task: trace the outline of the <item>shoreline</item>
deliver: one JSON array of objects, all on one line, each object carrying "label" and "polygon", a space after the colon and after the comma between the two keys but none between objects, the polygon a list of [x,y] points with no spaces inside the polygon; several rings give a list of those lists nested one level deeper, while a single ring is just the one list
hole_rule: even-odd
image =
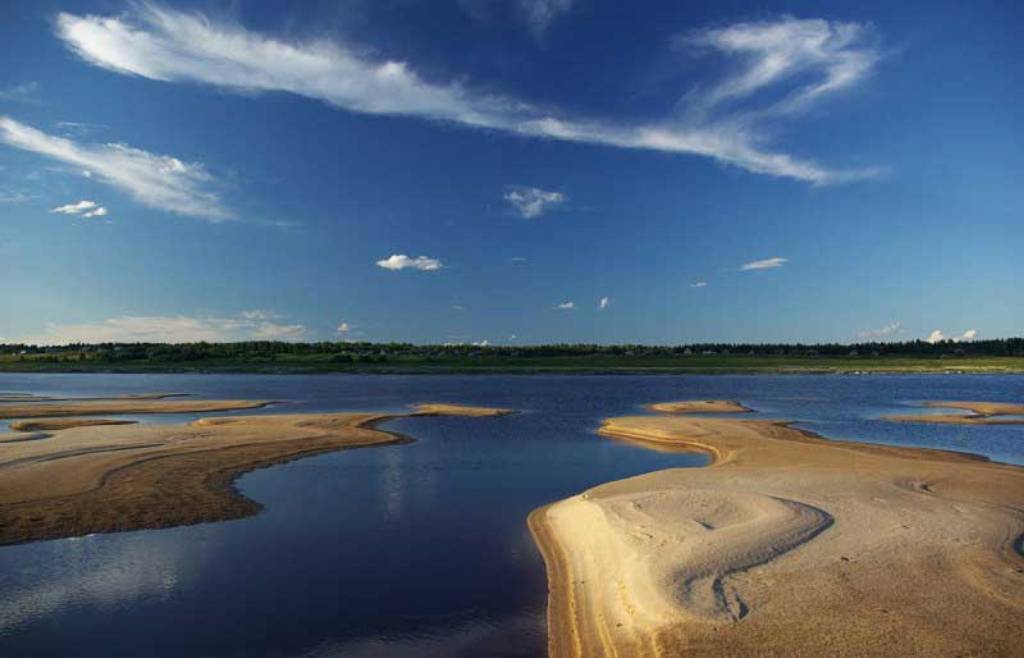
[{"label": "shoreline", "polygon": [[403,417],[449,415],[477,418],[511,414],[511,410],[426,404],[416,405],[407,413],[355,412],[206,417],[183,424],[121,425],[88,425],[56,430],[51,434],[32,433],[0,443],[0,546],[99,533],[170,527],[241,518],[258,513],[264,505],[241,494],[234,484],[242,474],[309,456],[346,449],[410,443],[415,440],[400,433],[378,429],[381,423]]},{"label": "shoreline", "polygon": [[[545,562],[549,585],[549,656],[654,655],[696,652],[798,655],[916,653],[1010,654],[1024,602],[1024,469],[964,453],[829,440],[779,421],[667,416],[606,418],[598,434],[663,450],[703,452],[712,458],[708,467],[663,470],[596,486],[582,494],[538,508],[529,515],[528,526]],[[892,582],[891,573],[901,573],[903,587]]]}]

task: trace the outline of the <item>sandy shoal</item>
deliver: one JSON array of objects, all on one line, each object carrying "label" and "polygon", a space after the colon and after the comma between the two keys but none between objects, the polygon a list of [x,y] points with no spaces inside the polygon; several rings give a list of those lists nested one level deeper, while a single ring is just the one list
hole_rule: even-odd
[{"label": "sandy shoal", "polygon": [[98,399],[66,402],[52,402],[44,400],[28,403],[0,404],[0,419],[98,415],[111,414],[164,414],[212,412],[261,408],[271,404],[269,400],[170,400],[145,397],[131,398]]},{"label": "sandy shoal", "polygon": [[[231,484],[241,473],[305,456],[334,450],[407,442],[407,437],[376,429],[377,424],[397,417],[419,415],[463,415],[458,405],[445,405],[442,409],[426,406],[405,414],[359,413],[288,414],[205,418],[181,425],[76,426],[46,435],[25,435],[33,440],[0,443],[0,544],[5,544],[105,532],[163,527],[237,518],[257,513],[262,506],[240,495]],[[464,414],[474,417],[502,415],[508,410],[468,407]]]},{"label": "sandy shoal", "polygon": [[647,405],[647,409],[651,411],[661,413],[684,414],[707,413],[748,413],[752,410],[738,402],[729,400],[686,400],[682,401],[664,402]]},{"label": "sandy shoal", "polygon": [[552,656],[797,655],[1020,655],[1024,613],[1024,562],[1018,550],[1024,526],[1024,469],[955,453],[825,440],[775,421],[641,416],[606,420],[600,434],[670,449],[707,451],[715,459],[710,467],[665,470],[603,485],[533,512],[529,524],[545,558],[549,579],[549,648]]},{"label": "sandy shoal", "polygon": [[1024,415],[1024,404],[971,401],[930,401],[923,405],[932,408],[957,409],[972,412],[966,415],[948,414],[914,414],[885,416],[883,419],[894,422],[946,424],[979,425],[1007,425],[1024,424],[1024,419],[1018,418],[1005,418],[1004,416],[1013,416]]}]

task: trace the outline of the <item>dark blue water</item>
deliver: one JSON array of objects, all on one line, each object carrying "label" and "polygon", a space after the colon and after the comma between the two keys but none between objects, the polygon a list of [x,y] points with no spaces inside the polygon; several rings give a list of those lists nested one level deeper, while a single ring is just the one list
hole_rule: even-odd
[{"label": "dark blue water", "polygon": [[[897,425],[877,420],[884,413],[912,413],[911,404],[927,399],[1024,400],[1024,376],[438,376],[64,375],[1,375],[0,392],[95,396],[158,391],[194,393],[204,397],[277,399],[283,404],[263,411],[398,410],[413,402],[445,401],[517,408],[524,413],[496,419],[420,418],[395,421],[386,426],[418,439],[415,444],[338,452],[251,473],[240,480],[241,491],[266,505],[263,514],[239,521],[0,547],[0,655],[207,656],[420,656],[541,655],[544,651],[545,575],[524,521],[531,509],[606,481],[672,466],[701,465],[703,456],[657,453],[599,437],[593,433],[602,417],[640,412],[644,402],[691,398],[735,398],[769,417],[787,418],[826,436],[977,452],[1004,461],[1024,464],[1024,427]],[[190,416],[138,417],[146,421],[181,422]]]}]

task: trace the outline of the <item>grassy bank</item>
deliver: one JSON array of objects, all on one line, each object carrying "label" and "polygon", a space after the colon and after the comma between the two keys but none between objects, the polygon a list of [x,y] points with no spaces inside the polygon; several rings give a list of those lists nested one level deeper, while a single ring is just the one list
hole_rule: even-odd
[{"label": "grassy bank", "polygon": [[739,373],[1024,373],[1024,356],[776,356],[704,354],[642,356],[624,355],[515,356],[482,352],[445,356],[399,355],[376,355],[359,359],[340,359],[333,353],[275,354],[175,359],[147,358],[111,358],[74,351],[33,354],[0,354],[0,372],[238,372],[315,373],[340,372],[367,373],[687,373],[698,374]]}]

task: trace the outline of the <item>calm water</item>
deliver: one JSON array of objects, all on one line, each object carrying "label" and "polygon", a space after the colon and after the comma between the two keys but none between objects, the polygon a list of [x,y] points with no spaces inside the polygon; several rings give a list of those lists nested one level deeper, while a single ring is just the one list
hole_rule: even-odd
[{"label": "calm water", "polygon": [[[0,548],[0,655],[207,656],[532,656],[544,653],[545,575],[524,521],[531,509],[605,481],[672,466],[700,466],[704,457],[660,454],[593,435],[601,417],[638,412],[646,402],[691,398],[736,398],[768,417],[787,418],[827,436],[970,451],[1013,463],[1024,463],[1024,427],[895,425],[877,420],[884,413],[907,413],[914,402],[929,399],[1024,400],[1024,376],[469,376],[0,375],[0,391],[56,395],[98,395],[160,391],[194,393],[204,397],[267,398],[283,401],[274,411],[387,410],[426,400],[513,407],[525,413],[497,419],[418,418],[395,421],[386,426],[419,439],[416,444],[332,453],[252,473],[238,481],[242,492],[268,506],[260,516],[231,522],[54,541]],[[147,422],[183,422],[189,415],[138,418]]]}]

